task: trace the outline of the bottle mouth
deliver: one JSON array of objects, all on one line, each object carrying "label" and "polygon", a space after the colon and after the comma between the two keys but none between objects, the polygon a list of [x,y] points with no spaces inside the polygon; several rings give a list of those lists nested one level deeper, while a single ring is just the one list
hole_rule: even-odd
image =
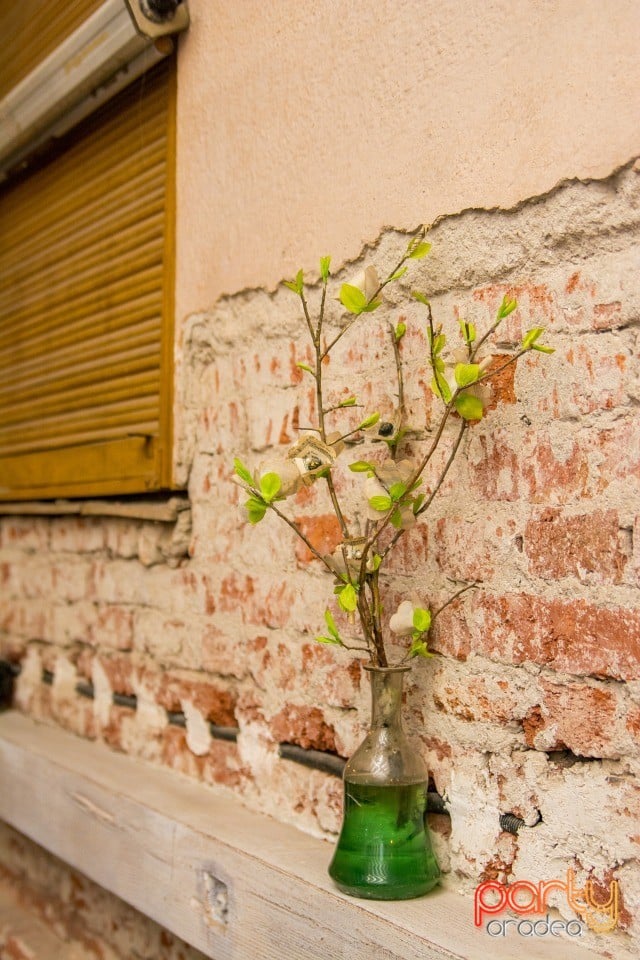
[{"label": "bottle mouth", "polygon": [[369,663],[363,665],[365,670],[373,673],[384,674],[392,673],[407,672],[412,669],[411,664],[401,664],[384,667],[379,666]]}]

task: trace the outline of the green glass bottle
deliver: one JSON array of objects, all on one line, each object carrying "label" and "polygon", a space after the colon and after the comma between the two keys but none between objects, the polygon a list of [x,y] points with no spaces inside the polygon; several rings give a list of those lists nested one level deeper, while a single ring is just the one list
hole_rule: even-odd
[{"label": "green glass bottle", "polygon": [[344,809],[342,830],[328,872],[340,889],[349,895],[371,899],[407,899],[425,894],[438,883],[440,872],[432,847],[425,821],[427,797],[427,773],[422,761],[405,736],[401,721],[402,689],[404,674],[411,668],[407,666],[385,668],[366,667],[370,674],[372,695],[372,712],[371,727],[365,739],[344,769]]}]

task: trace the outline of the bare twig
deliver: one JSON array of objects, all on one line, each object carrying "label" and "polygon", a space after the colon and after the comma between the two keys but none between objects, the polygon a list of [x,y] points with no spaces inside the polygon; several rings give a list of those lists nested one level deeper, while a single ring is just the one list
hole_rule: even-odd
[{"label": "bare twig", "polygon": [[466,585],[455,593],[432,615],[431,623],[433,626],[433,623],[442,612],[462,595],[468,591],[479,587],[479,581],[475,581],[472,583]]},{"label": "bare twig", "polygon": [[300,530],[298,526],[276,507],[273,502],[266,505],[288,525],[305,544],[312,554],[323,563],[326,568],[335,576],[335,571],[327,561],[311,543],[304,533]]}]

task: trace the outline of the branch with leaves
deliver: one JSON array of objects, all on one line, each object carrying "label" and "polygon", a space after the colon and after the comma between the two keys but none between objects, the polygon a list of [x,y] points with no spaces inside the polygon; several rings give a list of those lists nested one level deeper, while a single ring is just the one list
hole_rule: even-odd
[{"label": "branch with leaves", "polygon": [[[470,424],[482,420],[490,397],[489,382],[528,352],[552,353],[554,349],[540,342],[545,329],[537,326],[526,332],[518,349],[492,369],[493,356],[479,354],[503,322],[517,307],[516,300],[505,296],[490,327],[479,338],[474,323],[459,320],[461,345],[450,352],[442,325],[435,324],[428,296],[417,290],[411,296],[426,309],[427,359],[432,371],[431,390],[443,406],[436,426],[420,458],[400,457],[410,431],[406,419],[401,346],[408,327],[403,320],[389,330],[397,377],[398,408],[393,422],[383,421],[378,410],[358,418],[347,431],[329,430],[331,415],[361,406],[354,394],[333,405],[326,405],[323,362],[344,336],[382,306],[384,288],[404,277],[412,261],[426,257],[431,248],[423,229],[409,243],[400,260],[381,282],[374,267],[369,265],[358,280],[340,285],[338,299],[349,316],[327,339],[327,292],[330,275],[330,256],[320,260],[321,297],[315,319],[309,306],[302,269],[284,285],[299,297],[313,351],[314,361],[296,365],[315,381],[317,424],[309,426],[284,455],[264,462],[252,473],[237,457],[234,462],[235,479],[248,495],[244,505],[249,523],[258,524],[270,512],[286,524],[333,577],[335,599],[352,627],[358,622],[360,637],[343,637],[329,608],[325,612],[326,631],[316,641],[367,654],[374,666],[389,665],[381,596],[385,574],[385,563],[401,538],[430,508],[460,450],[463,437]],[[283,501],[297,493],[301,486],[324,482],[342,534],[342,541],[332,555],[323,555],[281,507]],[[436,611],[404,599],[386,626],[395,636],[407,638],[407,649],[400,663],[418,656],[429,657],[429,636],[438,614],[478,584],[471,583],[459,589]],[[363,476],[364,509],[356,510],[353,519],[338,495],[333,475],[339,459],[352,443],[364,438],[387,444],[387,455],[382,462],[361,459],[347,463],[350,473]],[[435,454],[445,443],[449,444],[445,462],[427,490],[421,489]],[[460,422],[452,440],[445,429],[454,417]],[[381,537],[390,526],[394,531],[386,546],[381,546]]]}]

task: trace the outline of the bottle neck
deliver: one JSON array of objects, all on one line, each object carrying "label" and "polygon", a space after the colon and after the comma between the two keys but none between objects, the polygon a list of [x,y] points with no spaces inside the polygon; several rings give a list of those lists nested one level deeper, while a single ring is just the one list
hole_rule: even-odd
[{"label": "bottle neck", "polygon": [[409,666],[399,668],[367,668],[370,676],[372,698],[371,729],[390,728],[402,730],[402,696],[404,675],[410,670]]}]

